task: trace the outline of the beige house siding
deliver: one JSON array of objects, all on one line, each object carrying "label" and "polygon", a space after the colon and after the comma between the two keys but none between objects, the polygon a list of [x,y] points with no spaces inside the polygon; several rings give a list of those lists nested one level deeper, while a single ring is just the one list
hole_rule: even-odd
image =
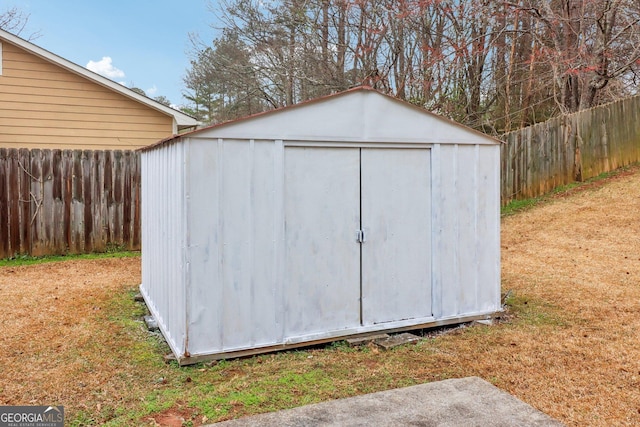
[{"label": "beige house siding", "polygon": [[91,149],[95,150],[110,149],[134,149],[154,143],[173,134],[174,118],[91,81],[43,59],[11,43],[2,42],[2,73],[0,77],[0,148]]}]

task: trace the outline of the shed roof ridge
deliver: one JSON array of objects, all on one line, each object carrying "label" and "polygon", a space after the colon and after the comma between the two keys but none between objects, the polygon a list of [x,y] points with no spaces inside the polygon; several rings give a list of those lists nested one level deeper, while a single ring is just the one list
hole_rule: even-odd
[{"label": "shed roof ridge", "polygon": [[481,132],[430,111],[426,109],[382,92],[370,86],[364,85],[353,87],[343,91],[333,93],[294,104],[256,113],[246,116],[214,124],[181,134],[168,137],[149,146],[140,148],[141,151],[145,151],[150,150],[183,137],[187,137],[207,131],[220,128],[255,119],[270,116],[316,104],[329,100],[342,97],[350,94],[359,92],[374,93],[404,107],[435,118],[463,130],[474,134],[485,139],[490,140],[497,144],[503,144],[504,142]]}]

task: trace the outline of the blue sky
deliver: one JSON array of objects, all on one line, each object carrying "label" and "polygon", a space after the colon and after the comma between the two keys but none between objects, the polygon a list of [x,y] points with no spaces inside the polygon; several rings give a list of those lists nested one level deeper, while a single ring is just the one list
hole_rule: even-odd
[{"label": "blue sky", "polygon": [[196,33],[204,40],[210,42],[217,33],[210,26],[215,23],[215,16],[209,9],[210,0],[15,0],[0,0],[0,13],[13,5],[30,16],[27,28],[19,35],[27,39],[31,33],[39,32],[40,36],[31,42],[85,68],[91,60],[95,69],[116,81],[141,88],[151,97],[164,95],[176,106],[185,102],[181,95],[183,88],[182,79],[189,64],[188,52],[190,48],[189,33]]}]

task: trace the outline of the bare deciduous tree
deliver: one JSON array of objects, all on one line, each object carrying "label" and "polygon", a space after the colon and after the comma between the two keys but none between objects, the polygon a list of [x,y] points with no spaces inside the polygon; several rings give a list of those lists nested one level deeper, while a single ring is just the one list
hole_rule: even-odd
[{"label": "bare deciduous tree", "polygon": [[[18,7],[12,7],[0,12],[0,29],[16,35],[21,35],[26,28],[29,19],[29,15],[23,12]],[[39,37],[39,33],[33,33],[26,38],[29,40],[33,40]]]},{"label": "bare deciduous tree", "polygon": [[499,133],[540,121],[562,112],[572,112],[638,92],[638,73],[640,66],[640,3],[636,0],[521,0],[507,1],[485,0],[222,0],[217,13],[227,29],[211,45],[197,49],[185,80],[196,109],[203,108],[210,120],[219,121],[240,114],[283,106],[364,84],[488,132]]}]

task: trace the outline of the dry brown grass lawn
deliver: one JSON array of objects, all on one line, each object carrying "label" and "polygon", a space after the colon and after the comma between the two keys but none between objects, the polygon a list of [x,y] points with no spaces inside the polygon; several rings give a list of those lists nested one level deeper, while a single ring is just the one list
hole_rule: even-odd
[{"label": "dry brown grass lawn", "polygon": [[168,424],[180,417],[197,424],[324,400],[440,379],[477,375],[571,426],[640,425],[640,171],[633,169],[596,185],[556,197],[532,209],[503,219],[502,244],[503,291],[511,291],[509,320],[491,327],[476,326],[422,341],[418,344],[383,353],[371,348],[356,350],[334,346],[186,368],[163,364],[160,350],[132,318],[140,314],[129,295],[140,281],[139,258],[57,262],[30,266],[0,268],[0,404],[64,404],[69,418],[76,426],[109,423],[117,425]]},{"label": "dry brown grass lawn", "polygon": [[113,259],[55,262],[30,266],[0,268],[0,394],[0,404],[65,404],[73,410],[88,408],[94,409],[102,400],[116,401],[121,394],[126,393],[127,383],[114,376],[113,364],[131,368],[131,375],[135,375],[135,364],[125,360],[112,360],[104,355],[116,356],[118,343],[125,345],[128,338],[121,328],[115,328],[105,316],[105,309],[113,295],[135,286],[140,280],[140,258]]}]

